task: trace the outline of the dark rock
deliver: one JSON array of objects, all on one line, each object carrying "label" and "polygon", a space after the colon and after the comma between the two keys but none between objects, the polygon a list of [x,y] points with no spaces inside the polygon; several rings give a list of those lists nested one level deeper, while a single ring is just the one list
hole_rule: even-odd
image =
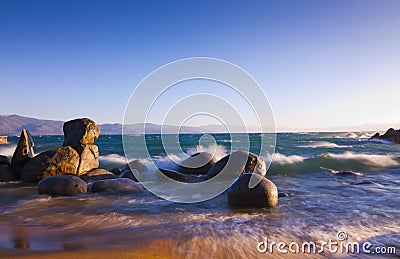
[{"label": "dark rock", "polygon": [[3,155],[0,155],[0,165],[2,164],[11,165],[10,161],[8,157]]},{"label": "dark rock", "polygon": [[379,139],[395,143],[400,144],[400,130],[396,130],[392,128],[391,128],[387,130],[385,134],[381,135],[378,133],[377,133],[370,138],[370,140],[373,139]]},{"label": "dark rock", "polygon": [[79,154],[72,147],[68,146],[52,150],[43,152],[36,156],[32,159],[25,165],[23,169],[20,177],[22,181],[29,182],[34,182],[46,177],[58,175],[71,174],[76,175],[80,160]]},{"label": "dark rock", "polygon": [[147,167],[141,162],[139,161],[141,160],[134,160],[130,162],[128,163],[130,164],[125,165],[125,167],[121,170],[123,171],[133,169],[131,170],[135,169],[139,171],[140,173],[145,172],[147,172]]},{"label": "dark rock", "polygon": [[12,169],[10,165],[4,164],[0,164],[0,182],[13,181],[18,180],[18,178],[17,176]]},{"label": "dark rock", "polygon": [[[231,186],[228,191],[228,203],[230,207],[275,207],[278,203],[278,192],[277,188],[274,183],[262,176],[254,174],[245,173],[238,178]],[[257,178],[254,180],[262,180],[253,188],[249,188],[249,181],[252,176]]]},{"label": "dark rock", "polygon": [[115,175],[119,175],[123,172],[121,168],[114,168],[109,171]]},{"label": "dark rock", "polygon": [[126,170],[122,172],[119,176],[119,178],[127,178],[132,180],[136,182],[138,182],[137,178],[135,177],[134,173],[137,174],[139,174],[139,171],[135,169],[131,170]]},{"label": "dark rock", "polygon": [[76,150],[80,157],[80,160],[76,175],[80,176],[93,169],[95,169],[99,167],[99,163],[98,159],[99,155],[98,147],[95,145],[87,144],[89,145],[83,145],[72,147]]},{"label": "dark rock", "polygon": [[64,141],[63,146],[77,146],[89,144],[94,144],[94,143],[100,135],[100,131],[98,127],[94,121],[90,119],[86,118],[82,118],[80,119],[75,119],[64,123],[63,127],[64,137]]},{"label": "dark rock", "polygon": [[92,169],[85,174],[80,176],[81,179],[88,183],[100,180],[111,179],[115,179],[116,177],[114,174],[104,169]]},{"label": "dark rock", "polygon": [[212,178],[224,170],[225,174],[237,177],[245,172],[258,174],[262,176],[266,176],[266,166],[265,162],[262,157],[256,155],[252,153],[243,151],[236,151],[224,157],[215,163],[208,173],[207,176],[208,179]]},{"label": "dark rock", "polygon": [[118,179],[113,179],[101,180],[94,182],[91,186],[92,192],[114,191],[131,193],[138,192],[142,190],[142,186],[138,183],[132,180],[125,178],[116,178]]},{"label": "dark rock", "polygon": [[184,174],[171,170],[159,168],[157,172],[156,171],[156,176],[162,179],[160,175],[161,173],[171,179],[179,182],[190,183],[194,183],[201,182],[206,180],[206,176],[202,175],[190,175]]},{"label": "dark rock", "polygon": [[283,192],[279,192],[278,194],[278,198],[285,198],[289,197],[289,194]]},{"label": "dark rock", "polygon": [[58,175],[54,176],[48,177],[40,181],[38,186],[38,190],[39,194],[47,194],[57,196],[69,196],[87,192],[87,183],[78,177],[70,175]]},{"label": "dark rock", "polygon": [[15,171],[19,174],[21,171],[23,167],[30,159],[34,157],[34,151],[33,149],[34,143],[31,136],[27,130],[23,129],[20,136],[19,141],[13,155],[11,162],[11,164],[14,170]]},{"label": "dark rock", "polygon": [[185,174],[195,174],[206,175],[211,168],[215,163],[216,161],[214,157],[210,154],[206,152],[201,152],[192,155],[181,163],[180,164],[177,170],[179,172]]}]

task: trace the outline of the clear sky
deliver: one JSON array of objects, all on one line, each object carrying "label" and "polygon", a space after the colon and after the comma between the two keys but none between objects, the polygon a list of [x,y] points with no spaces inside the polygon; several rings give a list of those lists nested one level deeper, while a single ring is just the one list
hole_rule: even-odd
[{"label": "clear sky", "polygon": [[11,1],[0,0],[0,83],[1,89],[0,114],[18,114],[32,117],[63,120],[84,116],[92,118],[99,123],[112,122],[122,122],[125,106],[132,91],[145,76],[158,67],[174,60],[196,56],[215,57],[235,63],[250,73],[259,83],[267,94],[273,109],[278,129],[306,129],[374,123],[389,123],[400,122],[400,1],[377,0],[291,1],[107,1],[48,0]]}]

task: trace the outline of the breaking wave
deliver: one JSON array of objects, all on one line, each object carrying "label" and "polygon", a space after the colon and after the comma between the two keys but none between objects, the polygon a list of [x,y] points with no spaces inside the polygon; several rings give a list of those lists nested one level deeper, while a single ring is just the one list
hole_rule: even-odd
[{"label": "breaking wave", "polygon": [[337,144],[325,141],[321,141],[317,142],[313,142],[307,145],[303,145],[299,147],[308,148],[350,148],[353,146],[343,145],[337,145]]},{"label": "breaking wave", "polygon": [[[314,157],[305,157],[294,155],[287,156],[283,154],[277,153],[272,157],[272,162],[269,171],[271,173],[299,173],[311,171],[321,171],[321,167],[328,168],[339,171],[344,170],[352,170],[363,171],[378,168],[396,167],[400,165],[400,156],[391,155],[369,154],[358,153],[347,151],[345,153],[339,154],[328,153]],[[269,159],[268,155],[266,159]]]}]

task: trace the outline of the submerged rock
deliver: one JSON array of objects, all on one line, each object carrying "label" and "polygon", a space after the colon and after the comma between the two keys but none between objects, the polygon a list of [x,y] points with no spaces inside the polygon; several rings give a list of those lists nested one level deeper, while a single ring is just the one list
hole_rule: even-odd
[{"label": "submerged rock", "polygon": [[[238,208],[243,207],[275,207],[278,203],[278,192],[277,188],[274,183],[262,176],[254,174],[245,173],[238,178],[231,186],[228,191],[228,203],[230,207]],[[249,181],[252,176],[256,177],[256,179],[261,181],[253,188],[249,188]]]},{"label": "submerged rock", "polygon": [[38,186],[38,190],[39,194],[46,194],[58,196],[70,196],[88,192],[87,191],[87,183],[78,177],[70,175],[60,175],[48,177],[40,181]]},{"label": "submerged rock", "polygon": [[190,183],[196,183],[201,182],[206,180],[206,176],[202,175],[189,175],[180,173],[172,170],[166,169],[158,168],[158,172],[157,170],[156,175],[159,179],[164,179],[158,174],[162,174],[171,179],[179,182]]},{"label": "submerged rock", "polygon": [[63,146],[77,146],[89,144],[94,144],[94,143],[100,135],[100,131],[98,127],[94,121],[88,118],[82,118],[78,119],[75,119],[64,123],[63,127],[64,137],[64,141]]},{"label": "submerged rock", "polygon": [[148,171],[146,166],[139,160],[134,160],[125,165],[125,166],[122,170],[122,171],[134,169],[138,170],[140,173]]},{"label": "submerged rock", "polygon": [[85,182],[89,183],[101,180],[110,179],[114,179],[117,177],[112,173],[104,169],[94,169],[89,171],[85,174],[80,176],[80,178],[84,180]]},{"label": "submerged rock", "polygon": [[20,173],[23,167],[30,159],[34,157],[34,149],[33,151],[34,144],[33,140],[31,136],[27,130],[23,129],[20,136],[19,141],[15,150],[11,161],[11,165],[13,168],[15,172]]},{"label": "submerged rock", "polygon": [[135,177],[134,173],[137,174],[139,174],[139,171],[135,169],[131,170],[126,170],[122,172],[119,176],[119,178],[127,178],[132,180],[136,182],[138,182],[137,178]]},{"label": "submerged rock", "polygon": [[0,164],[0,182],[13,181],[18,180],[18,178],[16,174],[14,172],[10,165],[6,164]]},{"label": "submerged rock", "polygon": [[211,168],[215,163],[216,161],[214,157],[209,153],[205,152],[201,152],[192,155],[181,163],[180,163],[178,168],[177,171],[184,174],[195,174],[206,175]]},{"label": "submerged rock", "polygon": [[20,177],[22,181],[29,182],[34,182],[39,180],[50,176],[70,174],[72,175],[76,175],[80,160],[79,154],[71,147],[67,146],[68,147],[56,148],[58,149],[43,152],[36,156],[27,163],[24,167]]},{"label": "submerged rock", "polygon": [[258,174],[262,176],[266,176],[266,166],[265,162],[262,157],[256,155],[252,153],[243,151],[236,151],[224,157],[215,163],[212,168],[208,171],[207,178],[209,179],[214,177],[224,170],[231,176],[235,176],[237,177],[245,172]]},{"label": "submerged rock", "polygon": [[120,192],[133,193],[138,192],[142,190],[142,186],[138,183],[130,179],[124,178],[116,178],[118,179],[113,179],[101,180],[94,182],[91,186],[92,193],[93,192],[113,191]]}]

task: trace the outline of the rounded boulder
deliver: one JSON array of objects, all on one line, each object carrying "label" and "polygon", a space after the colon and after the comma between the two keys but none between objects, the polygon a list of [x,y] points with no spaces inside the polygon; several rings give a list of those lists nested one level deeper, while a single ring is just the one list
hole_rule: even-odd
[{"label": "rounded boulder", "polygon": [[[262,176],[255,174],[245,173],[238,178],[232,185],[228,191],[228,202],[229,206],[234,208],[251,207],[275,207],[278,203],[278,192],[277,188],[273,182]],[[260,181],[252,188],[249,187],[249,182],[251,187],[253,181]],[[252,176],[254,177],[250,182],[250,179]]]},{"label": "rounded boulder", "polygon": [[41,180],[38,186],[38,190],[39,194],[47,194],[55,196],[70,196],[88,192],[87,191],[87,183],[78,177],[70,175],[59,175],[55,176],[51,176]]}]

